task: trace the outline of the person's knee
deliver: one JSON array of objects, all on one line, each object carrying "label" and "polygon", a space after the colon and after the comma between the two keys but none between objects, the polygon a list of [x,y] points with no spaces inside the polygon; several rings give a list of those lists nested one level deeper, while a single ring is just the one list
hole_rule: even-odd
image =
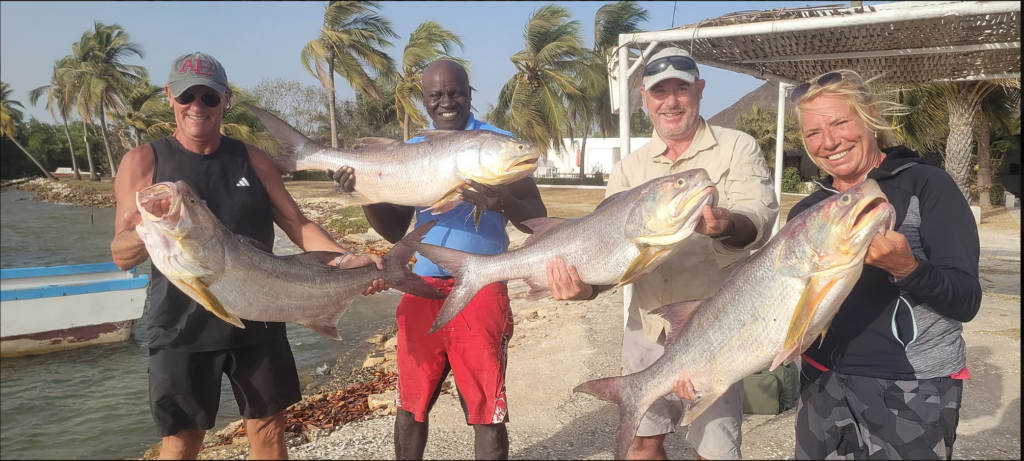
[{"label": "person's knee", "polygon": [[663,446],[664,440],[666,436],[664,433],[660,435],[652,436],[637,436],[633,438],[632,448],[635,450],[648,450],[657,449]]},{"label": "person's knee", "polygon": [[169,436],[163,437],[159,459],[194,459],[198,454],[202,447],[206,431],[199,429],[186,429]]},{"label": "person's knee", "polygon": [[273,415],[261,418],[250,419],[246,419],[246,427],[247,435],[251,443],[259,443],[264,445],[271,444],[278,442],[283,438],[285,427],[285,415],[283,411]]}]

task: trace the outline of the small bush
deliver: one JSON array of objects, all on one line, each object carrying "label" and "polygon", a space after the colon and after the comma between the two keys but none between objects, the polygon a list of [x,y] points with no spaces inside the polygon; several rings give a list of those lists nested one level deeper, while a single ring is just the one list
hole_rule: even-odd
[{"label": "small bush", "polygon": [[298,171],[292,174],[292,179],[295,181],[330,181],[331,179],[327,177],[326,173],[324,171],[316,170],[310,170],[308,171]]},{"label": "small bush", "polygon": [[800,193],[802,190],[802,184],[804,180],[797,169],[793,167],[788,167],[784,169],[782,177],[782,191],[790,193]]},{"label": "small bush", "polygon": [[990,194],[990,204],[996,206],[1001,206],[1005,204],[1005,191],[1003,185],[998,177],[993,177],[993,185]]}]

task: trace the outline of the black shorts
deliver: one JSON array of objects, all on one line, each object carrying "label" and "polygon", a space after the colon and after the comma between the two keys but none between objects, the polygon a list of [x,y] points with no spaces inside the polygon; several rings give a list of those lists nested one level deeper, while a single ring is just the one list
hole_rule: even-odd
[{"label": "black shorts", "polygon": [[220,351],[202,352],[188,352],[149,349],[149,392],[151,409],[160,437],[166,437],[188,429],[208,430],[214,427],[221,396],[222,374],[227,374],[237,402],[240,414],[247,419],[263,418],[280,412],[301,399],[300,385],[294,359],[286,337],[281,337],[270,341]]}]

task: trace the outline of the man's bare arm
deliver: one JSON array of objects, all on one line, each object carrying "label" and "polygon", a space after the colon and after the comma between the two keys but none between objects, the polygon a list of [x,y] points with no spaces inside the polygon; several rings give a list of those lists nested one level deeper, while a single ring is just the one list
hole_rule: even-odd
[{"label": "man's bare arm", "polygon": [[116,205],[114,229],[115,236],[111,244],[112,260],[121,270],[128,270],[139,265],[149,257],[145,245],[135,230],[136,225],[140,222],[141,217],[136,206],[136,192],[152,185],[153,169],[153,150],[148,144],[131,150],[123,157],[114,182]]}]

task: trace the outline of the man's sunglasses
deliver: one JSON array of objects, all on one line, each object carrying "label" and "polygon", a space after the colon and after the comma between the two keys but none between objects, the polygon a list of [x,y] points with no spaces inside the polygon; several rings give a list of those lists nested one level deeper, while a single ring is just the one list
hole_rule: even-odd
[{"label": "man's sunglasses", "polygon": [[220,95],[215,93],[199,93],[185,92],[174,99],[179,105],[190,105],[198,96],[202,103],[208,107],[213,108],[218,107],[221,103],[222,99]]},{"label": "man's sunglasses", "polygon": [[693,59],[687,56],[669,56],[652,61],[645,66],[644,71],[644,76],[650,76],[658,74],[664,71],[670,66],[675,69],[681,71],[688,71],[697,69],[697,65]]},{"label": "man's sunglasses", "polygon": [[[842,74],[838,72],[831,72],[823,75],[817,79],[815,83],[820,87],[822,87],[840,82],[844,78]],[[792,92],[790,98],[792,103],[794,104],[802,98],[811,88],[811,82],[804,82],[796,87]]]}]

